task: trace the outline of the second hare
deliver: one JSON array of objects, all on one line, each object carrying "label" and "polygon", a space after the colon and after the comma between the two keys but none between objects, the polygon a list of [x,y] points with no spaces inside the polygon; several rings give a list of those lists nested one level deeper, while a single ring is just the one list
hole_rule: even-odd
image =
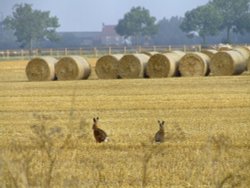
[{"label": "second hare", "polygon": [[155,137],[155,142],[160,143],[164,142],[164,138],[165,134],[164,129],[164,123],[166,122],[162,121],[162,122],[158,120],[159,128],[160,129],[156,132]]},{"label": "second hare", "polygon": [[99,117],[95,118],[93,118],[93,128],[92,126],[94,136],[97,143],[106,142],[108,141],[108,137],[105,131],[97,127],[99,126],[97,126],[99,119]]}]

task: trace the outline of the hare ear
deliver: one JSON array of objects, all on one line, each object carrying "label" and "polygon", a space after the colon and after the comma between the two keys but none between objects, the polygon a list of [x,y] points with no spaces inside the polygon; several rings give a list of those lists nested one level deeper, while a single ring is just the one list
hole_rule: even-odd
[{"label": "hare ear", "polygon": [[99,117],[97,117],[96,120],[99,120]]},{"label": "hare ear", "polygon": [[158,120],[158,124],[161,124],[160,120]]},{"label": "hare ear", "polygon": [[93,118],[93,122],[96,122],[96,120],[97,119]]},{"label": "hare ear", "polygon": [[166,124],[165,123],[165,121],[162,121],[162,125]]}]

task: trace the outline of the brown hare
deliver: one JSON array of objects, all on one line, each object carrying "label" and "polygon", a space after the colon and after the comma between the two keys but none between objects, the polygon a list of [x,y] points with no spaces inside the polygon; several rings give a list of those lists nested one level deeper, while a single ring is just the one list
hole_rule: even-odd
[{"label": "brown hare", "polygon": [[162,122],[158,120],[159,128],[160,129],[156,132],[155,137],[155,142],[159,143],[164,142],[164,134],[165,136],[164,129],[164,123],[166,122],[162,121]]},{"label": "brown hare", "polygon": [[106,132],[99,128],[98,128],[97,124],[98,124],[99,117],[95,118],[93,118],[93,128],[92,126],[94,136],[97,143],[106,142],[108,141],[108,138]]}]

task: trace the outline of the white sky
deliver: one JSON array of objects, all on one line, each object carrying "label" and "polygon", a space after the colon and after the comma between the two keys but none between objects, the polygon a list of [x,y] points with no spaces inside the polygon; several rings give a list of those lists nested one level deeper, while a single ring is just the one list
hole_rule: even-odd
[{"label": "white sky", "polygon": [[192,9],[197,7],[197,6],[206,4],[210,0],[0,0],[0,20],[8,15],[11,15],[12,11],[12,7],[17,3],[25,3],[32,4],[34,9],[50,11],[52,16],[56,16],[59,18],[59,22],[61,26],[57,31],[100,31],[102,27],[102,23],[109,24],[117,24],[119,19],[122,19],[125,13],[127,13],[134,6],[142,6],[149,10],[151,15],[157,18],[157,20],[161,20],[163,18],[169,18],[173,16],[184,16],[185,12]]}]

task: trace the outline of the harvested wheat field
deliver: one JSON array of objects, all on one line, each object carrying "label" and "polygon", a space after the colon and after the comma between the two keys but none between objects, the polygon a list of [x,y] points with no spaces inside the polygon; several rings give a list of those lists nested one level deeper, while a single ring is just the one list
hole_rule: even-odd
[{"label": "harvested wheat field", "polygon": [[[4,79],[0,81],[0,111],[0,187],[248,187],[250,182],[250,76],[206,77],[194,77],[151,79],[91,80],[69,81],[29,82],[21,78],[14,81],[10,81],[13,74],[9,69],[9,76],[6,72]],[[107,143],[95,143],[92,131],[92,118],[99,116],[99,127],[106,131],[110,139]],[[165,143],[159,144],[153,143],[154,133],[159,130],[157,120],[165,120]]]}]

